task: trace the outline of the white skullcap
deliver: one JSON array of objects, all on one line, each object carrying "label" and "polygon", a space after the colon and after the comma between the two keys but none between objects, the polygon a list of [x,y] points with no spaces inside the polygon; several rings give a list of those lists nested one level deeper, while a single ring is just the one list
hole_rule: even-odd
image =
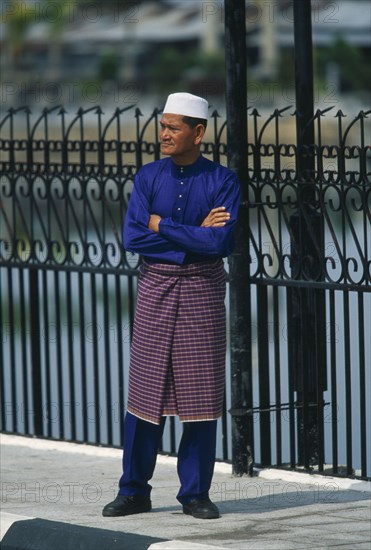
[{"label": "white skullcap", "polygon": [[168,96],[163,112],[164,114],[166,113],[187,116],[194,118],[208,119],[208,102],[203,98],[187,93],[173,93]]}]

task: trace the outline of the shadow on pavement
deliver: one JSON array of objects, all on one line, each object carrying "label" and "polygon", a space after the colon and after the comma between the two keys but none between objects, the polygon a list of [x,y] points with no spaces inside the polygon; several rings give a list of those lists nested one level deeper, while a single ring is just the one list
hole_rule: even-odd
[{"label": "shadow on pavement", "polygon": [[101,550],[111,548],[120,548],[120,550],[147,550],[150,545],[156,542],[162,542],[168,539],[118,532],[96,528],[92,528],[65,523],[40,519],[29,519],[31,520],[18,521],[14,523],[7,532],[1,542],[1,546],[2,550],[74,550]]}]

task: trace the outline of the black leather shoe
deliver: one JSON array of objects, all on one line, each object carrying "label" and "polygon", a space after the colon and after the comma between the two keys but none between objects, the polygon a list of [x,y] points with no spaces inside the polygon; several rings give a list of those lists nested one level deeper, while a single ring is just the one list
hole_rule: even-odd
[{"label": "black leather shoe", "polygon": [[124,516],[147,512],[151,511],[151,501],[149,497],[139,495],[131,496],[126,496],[118,495],[115,500],[108,504],[103,508],[102,515],[108,517],[113,517]]},{"label": "black leather shoe", "polygon": [[195,499],[183,505],[183,510],[184,514],[191,515],[195,518],[202,519],[215,519],[220,517],[219,511],[216,505],[212,503],[210,499]]}]

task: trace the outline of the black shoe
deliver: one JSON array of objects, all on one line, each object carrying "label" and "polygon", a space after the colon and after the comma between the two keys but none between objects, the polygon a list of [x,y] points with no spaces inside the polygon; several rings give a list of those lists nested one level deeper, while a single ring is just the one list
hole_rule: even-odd
[{"label": "black shoe", "polygon": [[195,499],[183,505],[183,514],[191,515],[195,518],[202,519],[215,519],[220,517],[219,511],[217,507],[211,500],[207,498],[208,499]]},{"label": "black shoe", "polygon": [[102,515],[108,517],[113,517],[124,516],[146,512],[149,512],[151,509],[151,502],[150,498],[140,495],[128,496],[118,495],[115,500],[108,504],[103,508]]}]

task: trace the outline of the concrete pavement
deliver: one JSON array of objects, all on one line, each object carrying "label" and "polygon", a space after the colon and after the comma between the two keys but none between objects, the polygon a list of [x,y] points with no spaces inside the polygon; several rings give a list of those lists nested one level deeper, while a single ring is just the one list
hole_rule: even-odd
[{"label": "concrete pavement", "polygon": [[334,549],[371,550],[371,514],[370,483],[366,482],[275,470],[260,470],[255,477],[232,477],[230,464],[217,463],[210,497],[219,506],[222,517],[216,520],[197,520],[184,514],[175,498],[178,488],[175,458],[159,456],[152,484],[153,512],[122,518],[104,518],[101,514],[102,507],[115,497],[121,469],[121,450],[35,439],[9,435],[1,435],[1,533],[3,550],[110,550],[115,548],[129,550],[185,550],[230,549],[249,550]]}]

